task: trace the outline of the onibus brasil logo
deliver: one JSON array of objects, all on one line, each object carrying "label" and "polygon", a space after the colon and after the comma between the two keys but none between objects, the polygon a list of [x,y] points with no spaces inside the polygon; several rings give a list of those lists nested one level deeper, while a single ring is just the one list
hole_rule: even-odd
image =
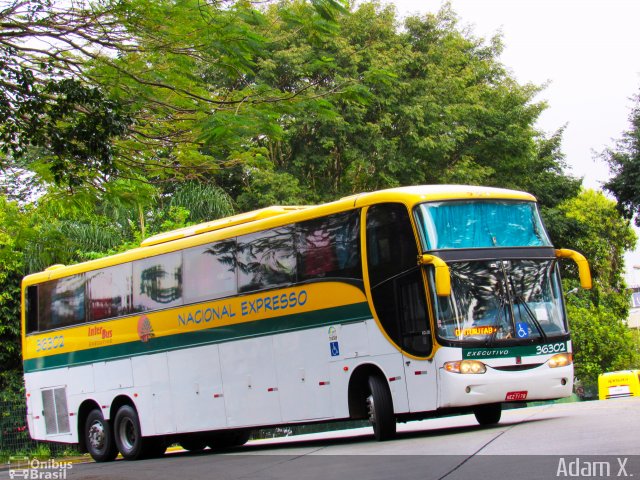
[{"label": "onibus brasil logo", "polygon": [[9,463],[10,467],[9,476],[12,479],[39,479],[37,480],[55,479],[62,480],[67,479],[67,471],[73,467],[72,462],[68,461],[58,461],[54,459],[42,460],[36,458],[30,459],[27,457],[9,457]]}]

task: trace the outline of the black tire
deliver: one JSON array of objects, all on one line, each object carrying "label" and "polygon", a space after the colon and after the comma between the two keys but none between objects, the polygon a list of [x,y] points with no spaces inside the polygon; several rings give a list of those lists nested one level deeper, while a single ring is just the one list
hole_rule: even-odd
[{"label": "black tire", "polygon": [[93,409],[88,415],[85,422],[84,437],[87,449],[93,459],[97,462],[104,462],[113,461],[116,457],[118,453],[110,423],[104,419],[102,412],[98,409]]},{"label": "black tire", "polygon": [[117,411],[114,422],[114,436],[117,447],[125,460],[135,460],[144,458],[148,452],[145,448],[145,443],[150,444],[149,442],[145,442],[142,436],[138,414],[134,408],[128,405],[124,405]]},{"label": "black tire", "polygon": [[230,430],[216,433],[211,436],[208,441],[208,446],[213,450],[223,450],[244,445],[250,438],[251,434],[251,430]]},{"label": "black tire", "polygon": [[474,408],[474,414],[477,420],[480,425],[491,425],[496,424],[500,421],[502,408],[501,408],[501,403],[482,405]]},{"label": "black tire", "polygon": [[144,439],[144,458],[155,458],[162,457],[165,453],[167,449],[168,445],[163,437],[149,437]]},{"label": "black tire", "polygon": [[184,439],[180,441],[180,446],[185,450],[192,452],[196,452],[204,450],[207,446],[207,442],[201,438],[196,437],[194,438],[190,438]]},{"label": "black tire", "polygon": [[375,438],[379,441],[385,441],[394,438],[396,433],[396,422],[393,409],[393,404],[391,394],[387,384],[380,376],[372,376],[368,378],[369,394],[366,399],[366,404],[369,421],[373,427]]}]

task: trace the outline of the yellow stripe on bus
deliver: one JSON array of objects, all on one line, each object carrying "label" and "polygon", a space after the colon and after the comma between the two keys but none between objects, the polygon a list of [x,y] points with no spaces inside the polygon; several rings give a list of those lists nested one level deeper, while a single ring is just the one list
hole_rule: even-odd
[{"label": "yellow stripe on bus", "polygon": [[27,336],[23,356],[24,360],[138,341],[146,342],[153,338],[175,335],[298,314],[367,302],[364,293],[356,286],[335,282],[319,282],[287,288],[262,292],[173,308],[161,311],[142,313],[118,319],[95,322]]}]

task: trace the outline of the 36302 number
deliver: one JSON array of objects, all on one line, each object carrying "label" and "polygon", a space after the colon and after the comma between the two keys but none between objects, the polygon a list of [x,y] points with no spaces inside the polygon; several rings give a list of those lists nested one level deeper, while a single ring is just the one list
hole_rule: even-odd
[{"label": "36302 number", "polygon": [[57,349],[64,348],[64,337],[63,335],[49,337],[39,338],[36,341],[36,352],[42,352]]},{"label": "36302 number", "polygon": [[552,354],[557,353],[567,352],[567,345],[564,341],[560,343],[549,344],[536,346],[536,355]]}]

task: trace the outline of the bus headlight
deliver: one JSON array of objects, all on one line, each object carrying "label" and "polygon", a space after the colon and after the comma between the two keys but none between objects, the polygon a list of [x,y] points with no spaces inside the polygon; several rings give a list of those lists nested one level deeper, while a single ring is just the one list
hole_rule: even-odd
[{"label": "bus headlight", "polygon": [[460,361],[445,362],[444,369],[449,372],[463,374],[482,374],[486,372],[486,365],[479,361],[475,360],[464,360]]},{"label": "bus headlight", "polygon": [[555,368],[567,366],[572,364],[572,353],[561,353],[552,356],[548,361],[549,368]]}]

